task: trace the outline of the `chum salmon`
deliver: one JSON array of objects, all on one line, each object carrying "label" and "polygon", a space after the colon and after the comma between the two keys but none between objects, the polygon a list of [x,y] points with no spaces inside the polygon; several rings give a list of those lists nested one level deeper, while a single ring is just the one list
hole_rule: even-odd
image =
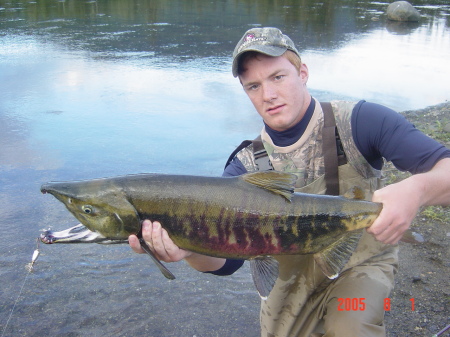
[{"label": "chum salmon", "polygon": [[[42,185],[41,192],[54,195],[82,224],[60,232],[47,231],[40,236],[43,243],[100,242],[126,242],[130,234],[140,235],[142,221],[146,219],[160,222],[176,245],[183,249],[215,257],[249,260],[255,285],[262,298],[268,296],[278,275],[278,263],[272,256],[281,255],[314,254],[314,259],[327,277],[335,278],[347,262],[357,245],[363,229],[371,225],[382,209],[381,204],[363,200],[355,191],[355,198],[298,193],[294,192],[295,175],[273,171],[246,174],[236,177],[211,177],[180,175],[148,174],[131,175],[82,181],[53,182]],[[167,278],[175,277],[152,255],[160,269]],[[153,255],[141,238],[141,244],[148,254]]]}]

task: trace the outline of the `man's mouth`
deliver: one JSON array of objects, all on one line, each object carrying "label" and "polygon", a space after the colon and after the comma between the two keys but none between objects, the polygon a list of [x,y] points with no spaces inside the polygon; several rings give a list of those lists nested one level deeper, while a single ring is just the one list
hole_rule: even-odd
[{"label": "man's mouth", "polygon": [[274,115],[282,111],[282,110],[285,105],[283,104],[275,106],[269,108],[266,110],[269,115]]}]

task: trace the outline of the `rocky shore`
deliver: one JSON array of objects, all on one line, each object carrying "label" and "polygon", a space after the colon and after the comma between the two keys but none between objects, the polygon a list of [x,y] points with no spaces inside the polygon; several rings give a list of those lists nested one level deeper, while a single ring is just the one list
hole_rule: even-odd
[{"label": "rocky shore", "polygon": [[[450,207],[426,207],[419,213],[411,228],[422,235],[425,239],[425,243],[412,245],[407,243],[400,243],[400,266],[396,278],[396,286],[386,307],[387,337],[418,336],[424,336],[431,337],[436,334],[450,324]],[[446,146],[450,148],[450,101],[418,110],[401,112],[404,116],[414,124],[417,128]],[[388,165],[387,178],[391,183],[405,178],[407,174],[396,171]],[[440,336],[450,336],[449,330]]]}]

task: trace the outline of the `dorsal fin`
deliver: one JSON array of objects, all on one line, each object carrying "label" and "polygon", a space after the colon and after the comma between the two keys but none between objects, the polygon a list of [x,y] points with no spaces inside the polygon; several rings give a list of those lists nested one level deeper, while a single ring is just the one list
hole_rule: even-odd
[{"label": "dorsal fin", "polygon": [[262,172],[247,173],[240,177],[246,182],[268,190],[274,193],[282,196],[291,201],[292,194],[294,193],[294,186],[297,179],[296,175],[289,173],[280,172],[274,171],[266,171]]}]

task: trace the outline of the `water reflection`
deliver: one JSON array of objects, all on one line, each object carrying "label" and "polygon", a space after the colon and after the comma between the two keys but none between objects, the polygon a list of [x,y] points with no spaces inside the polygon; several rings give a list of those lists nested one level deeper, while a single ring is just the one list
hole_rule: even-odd
[{"label": "water reflection", "polygon": [[[329,0],[319,2],[310,0],[296,1],[259,1],[256,7],[253,1],[217,1],[206,4],[202,1],[159,0],[150,2],[143,0],[125,1],[55,1],[23,2],[1,0],[0,4],[9,29],[20,29],[36,36],[64,44],[70,47],[93,51],[150,52],[177,57],[229,56],[230,50],[234,45],[237,33],[252,25],[274,25],[288,30],[290,35],[301,47],[312,48],[333,48],[348,40],[348,34],[357,34],[368,31],[378,26],[384,26],[385,19],[383,15],[388,3],[363,0],[356,2],[348,0],[334,1]],[[431,24],[435,20],[444,19],[444,24],[448,27],[449,4],[444,0],[433,0],[434,6],[421,6],[421,1],[416,1],[415,5],[423,14],[421,25]]]},{"label": "water reflection", "polygon": [[[261,122],[230,70],[232,49],[245,30],[253,26],[278,26],[293,38],[310,70],[309,88],[321,101],[337,98],[356,100],[363,98],[402,110],[419,108],[447,100],[450,89],[450,37],[449,30],[450,6],[443,0],[414,2],[424,17],[418,25],[402,25],[386,22],[383,16],[386,2],[345,0],[335,1],[293,0],[275,1],[224,0],[211,2],[171,0],[28,1],[0,0],[0,224],[4,233],[0,248],[0,275],[2,286],[0,298],[0,330],[5,323],[25,274],[21,266],[29,262],[38,231],[51,225],[56,230],[67,228],[75,220],[57,201],[39,193],[40,184],[52,180],[72,180],[141,172],[183,173],[220,176],[225,159],[243,139],[254,137],[260,130]],[[225,280],[198,274],[181,263],[171,267],[179,279],[169,284],[145,258],[131,253],[128,247],[95,246],[44,247],[35,273],[31,275],[6,335],[69,335],[75,331],[80,334],[187,336],[191,335],[258,336],[258,299],[247,269]]]},{"label": "water reflection", "polygon": [[[76,58],[85,58],[95,61],[116,61],[142,68],[183,68],[201,72],[210,70],[228,73],[230,53],[242,32],[253,25],[270,25],[280,27],[290,35],[299,47],[309,65],[317,65],[319,70],[312,72],[310,86],[320,98],[335,93],[350,99],[372,99],[400,110],[415,108],[438,103],[448,98],[441,93],[448,87],[434,80],[430,81],[428,73],[438,71],[442,79],[449,78],[445,53],[449,53],[449,19],[450,6],[444,1],[434,1],[434,6],[415,4],[422,14],[421,24],[395,23],[387,21],[383,15],[387,2],[360,1],[355,4],[351,1],[297,2],[284,0],[276,5],[270,1],[261,1],[257,7],[246,1],[226,1],[214,2],[206,6],[200,1],[95,1],[91,2],[69,1],[49,1],[21,3],[2,0],[0,15],[5,24],[4,32],[7,38],[0,52],[8,59],[19,53],[36,52],[29,49],[31,44],[44,50],[48,50],[65,58],[68,54],[79,53]],[[415,69],[417,76],[426,79],[426,95],[419,99],[420,94],[403,87],[404,82],[411,83],[408,76],[403,75],[418,64],[429,62],[429,55],[433,57],[432,69]],[[375,64],[383,63],[383,72],[371,72]],[[19,44],[15,41],[29,38],[28,43]],[[341,60],[342,53],[352,56]],[[399,92],[403,95],[397,99],[393,98]],[[8,71],[0,65],[2,73]],[[333,84],[339,91],[332,90]]]},{"label": "water reflection", "polygon": [[433,34],[438,38],[439,42],[430,38],[430,30],[426,27],[418,27],[411,35],[394,35],[383,29],[378,29],[363,35],[339,49],[319,54],[315,51],[304,52],[304,59],[313,71],[309,83],[312,87],[346,95],[350,93],[354,97],[363,97],[367,100],[378,102],[399,110],[413,109],[443,102],[449,98],[450,78],[442,74],[450,74],[450,63],[444,61],[450,50],[450,34],[442,23],[434,22]]}]

